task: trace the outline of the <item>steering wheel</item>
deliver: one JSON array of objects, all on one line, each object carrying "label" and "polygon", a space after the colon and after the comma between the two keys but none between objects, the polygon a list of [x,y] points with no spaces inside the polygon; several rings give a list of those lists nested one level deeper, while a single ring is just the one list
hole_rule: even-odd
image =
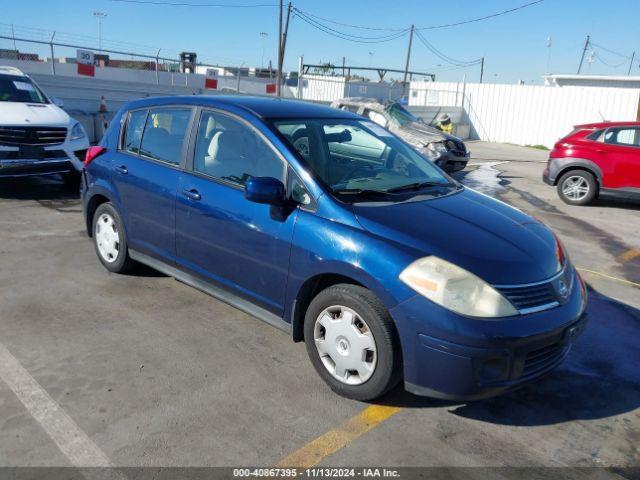
[{"label": "steering wheel", "polygon": [[340,178],[339,183],[345,183],[354,178],[359,178],[358,175],[360,172],[360,177],[369,176],[367,175],[375,171],[375,166],[368,166],[358,165],[353,167],[346,173]]}]

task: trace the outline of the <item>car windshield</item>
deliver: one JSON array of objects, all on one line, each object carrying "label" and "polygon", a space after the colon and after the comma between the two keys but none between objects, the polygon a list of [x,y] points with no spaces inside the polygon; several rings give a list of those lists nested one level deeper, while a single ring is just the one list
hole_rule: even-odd
[{"label": "car windshield", "polygon": [[0,101],[5,102],[36,103],[49,103],[46,97],[40,90],[28,77],[0,74]]},{"label": "car windshield", "polygon": [[411,123],[416,122],[420,122],[420,119],[412,114],[398,103],[393,103],[384,110],[392,120],[401,126]]},{"label": "car windshield", "polygon": [[457,186],[429,161],[397,137],[378,125],[370,121],[353,119],[301,119],[293,120],[274,121],[274,125],[314,172],[334,193],[342,195],[363,195],[391,197],[403,192],[417,192],[428,188]]}]

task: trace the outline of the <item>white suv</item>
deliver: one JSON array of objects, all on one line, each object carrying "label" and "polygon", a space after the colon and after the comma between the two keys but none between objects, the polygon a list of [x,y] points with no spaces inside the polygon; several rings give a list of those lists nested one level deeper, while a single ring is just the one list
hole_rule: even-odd
[{"label": "white suv", "polygon": [[61,174],[69,186],[76,187],[79,183],[79,174],[89,142],[85,131],[81,124],[72,118],[57,105],[25,74],[16,68],[0,66],[0,178]]}]

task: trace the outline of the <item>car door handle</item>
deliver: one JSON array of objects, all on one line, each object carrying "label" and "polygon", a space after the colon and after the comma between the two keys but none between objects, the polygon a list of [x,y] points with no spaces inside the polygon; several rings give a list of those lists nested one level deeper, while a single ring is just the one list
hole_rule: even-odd
[{"label": "car door handle", "polygon": [[118,173],[123,174],[127,174],[128,172],[128,168],[124,165],[120,165],[115,168]]},{"label": "car door handle", "polygon": [[198,201],[202,199],[201,195],[197,190],[193,189],[186,189],[182,192],[184,196],[193,201]]}]

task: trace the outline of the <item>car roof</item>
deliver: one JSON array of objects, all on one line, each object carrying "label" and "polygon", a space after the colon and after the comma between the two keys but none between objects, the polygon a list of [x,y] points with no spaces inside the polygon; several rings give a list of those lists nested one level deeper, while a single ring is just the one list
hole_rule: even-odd
[{"label": "car roof", "polygon": [[240,108],[260,118],[279,119],[292,118],[349,118],[360,119],[361,117],[352,113],[316,103],[306,101],[267,97],[243,95],[194,95],[190,96],[170,96],[140,99],[129,103],[126,109],[156,106],[179,105],[192,105],[225,109],[232,107]]},{"label": "car roof", "polygon": [[346,97],[341,99],[337,102],[346,103],[351,103],[356,104],[369,103],[383,105],[386,103],[376,98],[360,97]]},{"label": "car roof", "polygon": [[610,122],[599,122],[576,125],[575,128],[583,129],[592,128],[594,129],[605,128],[623,126],[627,126],[640,127],[640,121],[630,121],[626,122],[622,121],[612,121]]},{"label": "car roof", "polygon": [[26,77],[26,74],[17,68],[9,66],[0,66],[0,74],[12,75],[17,76]]}]

